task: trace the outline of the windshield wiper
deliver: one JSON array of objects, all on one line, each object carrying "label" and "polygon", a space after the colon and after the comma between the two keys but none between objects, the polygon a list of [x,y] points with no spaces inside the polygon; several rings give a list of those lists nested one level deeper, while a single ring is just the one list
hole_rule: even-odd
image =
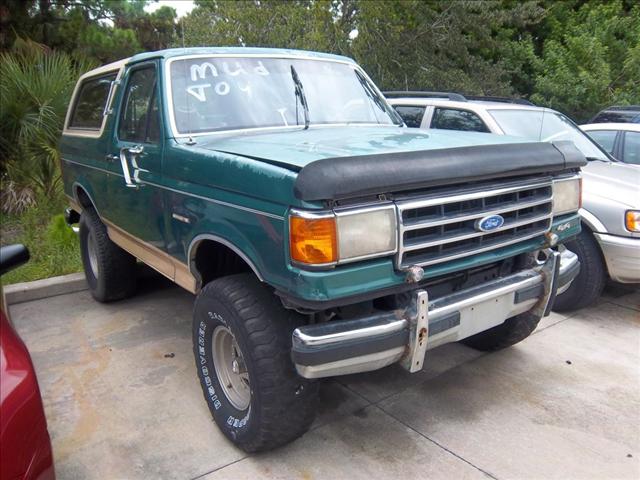
[{"label": "windshield wiper", "polygon": [[599,161],[607,163],[610,162],[615,161],[612,159],[606,159],[598,157],[590,156],[586,156],[588,157],[585,157],[587,161]]},{"label": "windshield wiper", "polygon": [[[390,113],[387,108],[387,107],[380,97],[375,91],[371,85],[367,80],[358,70],[353,70],[356,76],[361,84],[367,95],[380,110],[390,116]],[[402,125],[402,120],[397,116],[394,123],[398,125]]]},{"label": "windshield wiper", "polygon": [[291,75],[295,86],[294,91],[296,98],[296,122],[298,125],[298,99],[303,108],[305,121],[305,130],[309,128],[309,110],[303,86],[301,81],[296,70],[292,64],[291,67]]}]

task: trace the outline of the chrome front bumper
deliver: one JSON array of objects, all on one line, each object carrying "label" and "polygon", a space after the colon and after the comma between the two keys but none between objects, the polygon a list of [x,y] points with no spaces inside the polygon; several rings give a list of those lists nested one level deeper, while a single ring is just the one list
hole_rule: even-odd
[{"label": "chrome front bumper", "polygon": [[640,238],[625,237],[596,233],[595,236],[601,247],[607,266],[608,273],[612,280],[624,283],[635,283],[640,282]]},{"label": "chrome front bumper", "polygon": [[547,251],[547,259],[541,265],[430,301],[426,290],[416,290],[406,308],[390,312],[349,320],[329,322],[299,327],[293,333],[292,357],[299,375],[308,378],[319,378],[375,370],[399,361],[408,371],[415,372],[423,368],[426,351],[440,345],[461,340],[496,326],[516,315],[529,311],[540,318],[548,314],[556,295],[565,291],[579,272],[579,262],[575,254],[565,249],[561,252]]}]

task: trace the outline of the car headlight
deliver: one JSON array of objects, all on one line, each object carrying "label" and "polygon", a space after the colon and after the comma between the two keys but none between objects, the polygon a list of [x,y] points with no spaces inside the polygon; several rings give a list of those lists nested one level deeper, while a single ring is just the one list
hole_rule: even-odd
[{"label": "car headlight", "polygon": [[290,245],[290,254],[292,261],[305,265],[323,267],[393,254],[397,251],[397,226],[395,206],[391,204],[380,206],[343,209],[327,212],[316,212],[296,210],[291,210],[289,223]]},{"label": "car headlight", "polygon": [[640,210],[630,210],[625,212],[625,226],[628,231],[633,232],[640,232]]},{"label": "car headlight", "polygon": [[574,177],[559,179],[553,181],[553,215],[559,215],[576,211],[581,207],[582,193],[582,178],[577,176]]}]

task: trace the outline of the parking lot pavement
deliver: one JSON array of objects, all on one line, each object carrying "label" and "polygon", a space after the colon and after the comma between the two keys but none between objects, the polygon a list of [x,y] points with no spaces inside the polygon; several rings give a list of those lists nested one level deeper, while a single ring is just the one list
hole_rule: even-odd
[{"label": "parking lot pavement", "polygon": [[335,478],[415,478],[640,479],[640,289],[610,288],[596,307],[567,316],[555,314],[543,320],[535,334],[515,347],[487,355],[454,343],[428,352],[425,370],[413,376],[394,366],[376,372],[342,377],[322,383],[320,411],[312,430],[293,444],[270,453],[248,456],[225,440],[212,421],[201,394],[192,357],[190,333],[192,296],[160,279],[146,280],[143,291],[130,300],[104,305],[94,302],[87,291],[11,306],[12,319],[32,355],[42,391],[59,479],[174,478],[178,479]]}]

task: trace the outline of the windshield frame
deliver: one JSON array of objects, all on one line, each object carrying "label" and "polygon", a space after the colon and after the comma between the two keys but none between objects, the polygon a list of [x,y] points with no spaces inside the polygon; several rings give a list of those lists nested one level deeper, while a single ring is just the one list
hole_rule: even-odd
[{"label": "windshield frame", "polygon": [[182,138],[188,139],[201,136],[238,134],[263,131],[302,130],[303,126],[297,125],[241,128],[221,130],[217,130],[189,133],[180,133],[177,127],[174,111],[171,72],[171,65],[174,61],[201,58],[252,58],[285,59],[303,60],[338,63],[346,65],[358,72],[368,81],[376,93],[389,109],[389,114],[397,122],[392,124],[368,123],[311,123],[309,128],[318,127],[343,127],[347,126],[354,127],[404,127],[404,122],[364,70],[356,62],[344,59],[306,55],[258,53],[219,53],[215,54],[190,54],[180,55],[166,59],[164,63],[164,75],[167,115],[172,137],[177,139]]},{"label": "windshield frame", "polygon": [[555,110],[546,107],[530,108],[493,108],[487,108],[487,112],[495,123],[500,129],[504,135],[507,135],[498,119],[492,114],[492,110],[528,112],[539,112],[562,116],[567,119],[569,123],[604,155],[606,160],[589,157],[589,161],[603,161],[620,162],[616,159],[603,148],[584,131],[567,115]]}]

